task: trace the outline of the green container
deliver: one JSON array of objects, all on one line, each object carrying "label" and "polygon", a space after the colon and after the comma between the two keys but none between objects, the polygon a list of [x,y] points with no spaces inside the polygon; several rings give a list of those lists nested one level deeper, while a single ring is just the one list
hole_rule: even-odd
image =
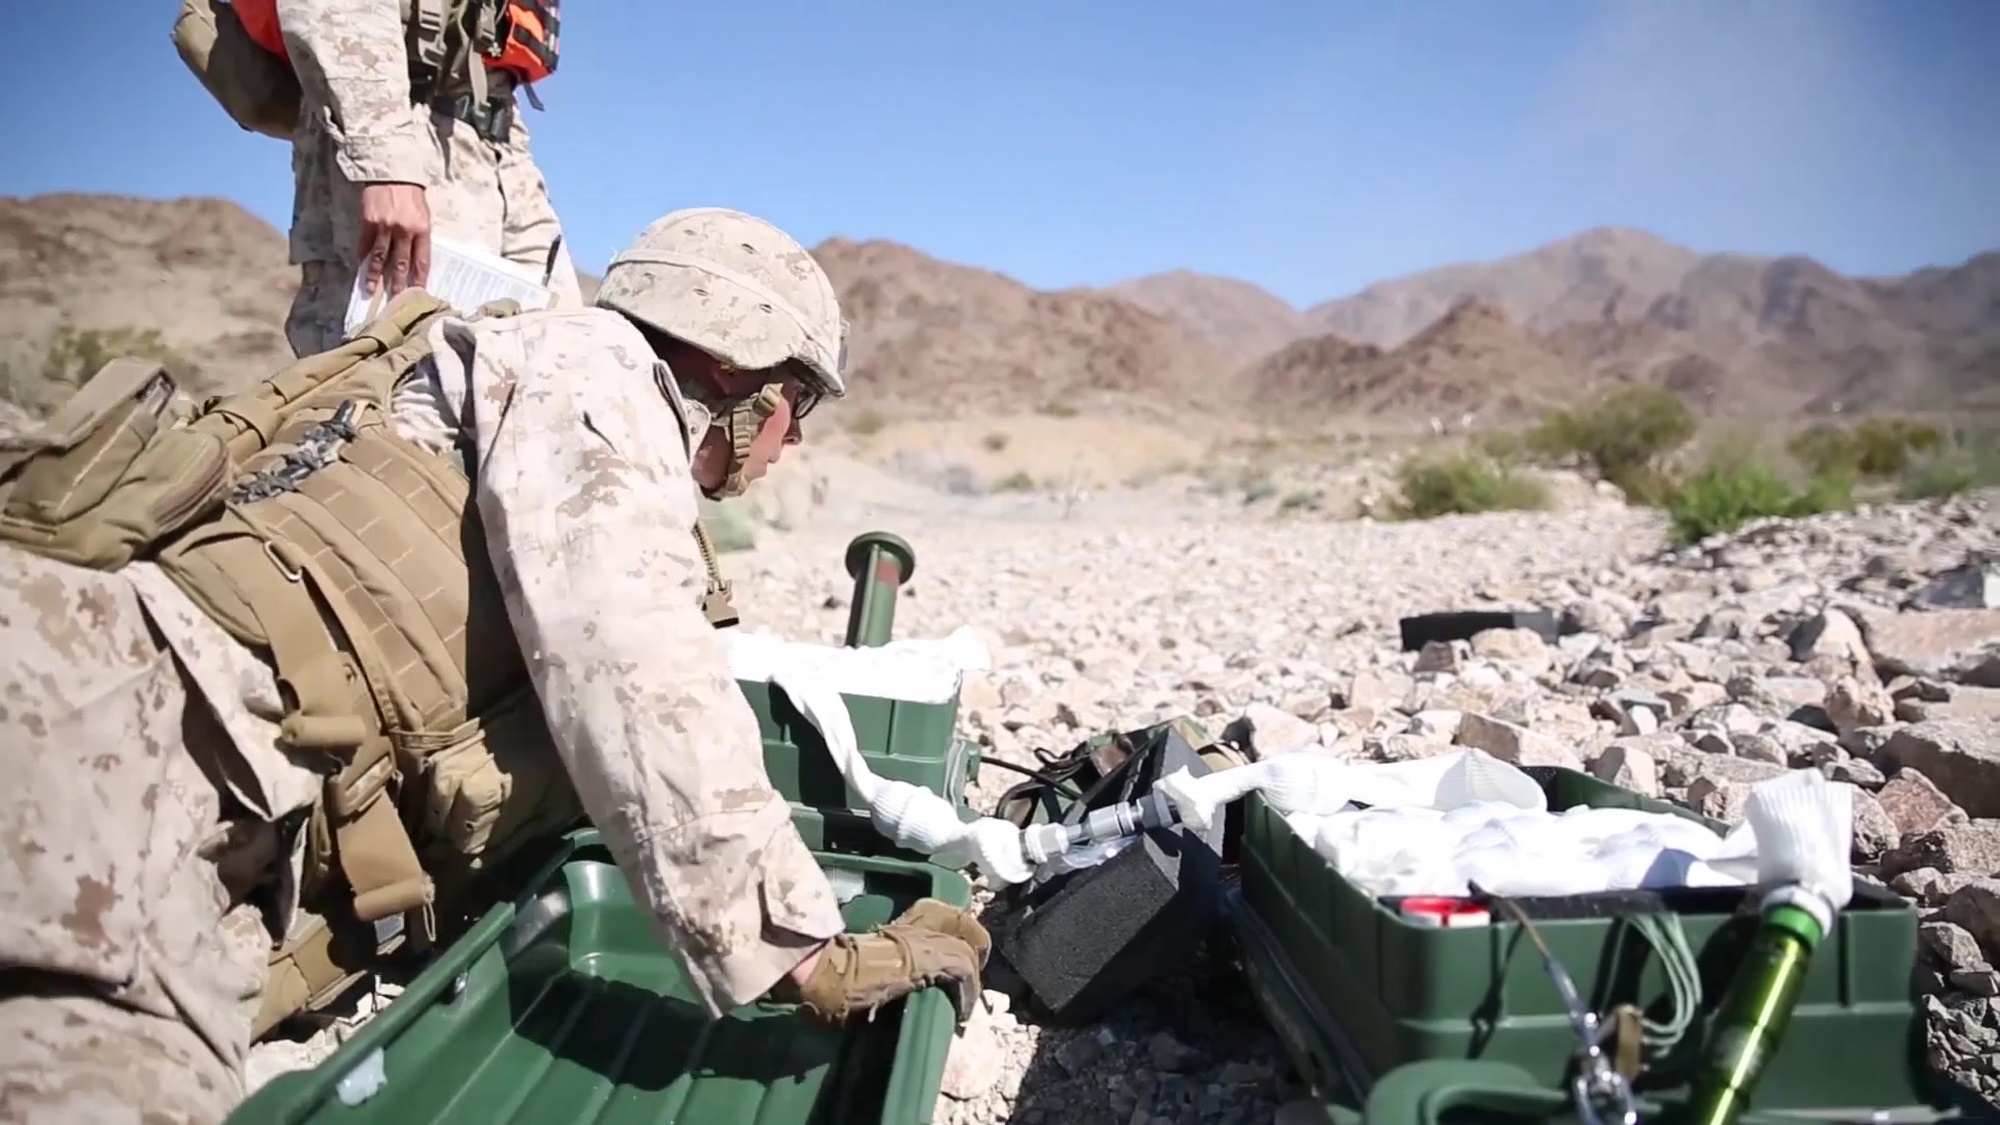
[{"label": "green container", "polygon": [[[569,835],[559,856],[517,902],[496,907],[325,1064],[275,1078],[229,1117],[230,1125],[477,1123],[535,1125],[758,1122],[764,1125],[927,1125],[931,1120],[956,1020],[949,998],[938,989],[925,990],[841,1031],[817,1027],[785,1007],[758,1003],[710,1023],[593,829]],[[861,893],[842,909],[849,928],[858,931],[885,922],[921,896],[969,905],[971,888],[962,876],[935,867],[879,858],[821,855],[822,867],[860,880]],[[382,1080],[364,1101],[355,1097],[377,1072]]]},{"label": "green container", "polygon": [[[862,755],[877,775],[923,786],[963,807],[966,788],[977,775],[981,760],[974,743],[954,737],[958,706],[956,697],[947,703],[927,703],[843,694]],[[782,691],[765,681],[737,681],[757,716],[767,772],[774,786],[795,805],[819,810],[848,810],[865,815],[865,805],[841,775],[818,730],[792,704]]]},{"label": "green container", "polygon": [[[1443,930],[1412,925],[1343,878],[1254,795],[1246,811],[1239,908],[1232,912],[1252,987],[1298,1066],[1315,1087],[1358,1108],[1379,1080],[1410,1063],[1479,1060],[1489,1076],[1511,1070],[1517,1082],[1555,1092],[1567,1086],[1577,1045],[1568,1016],[1531,940],[1502,914],[1489,926]],[[1924,1062],[1923,1019],[1915,1000],[1916,914],[1901,898],[1858,883],[1854,897],[1814,956],[1790,1026],[1758,1089],[1756,1109],[1829,1111],[1934,1105]],[[1657,957],[1634,929],[1615,916],[1637,896],[1606,895],[1563,900],[1573,917],[1536,918],[1536,927],[1597,1011],[1633,1002],[1657,1020],[1669,1011],[1667,982]],[[1724,890],[1672,896],[1701,973],[1701,1011],[1675,1051],[1640,1076],[1639,1091],[1671,1100],[1691,1069],[1706,1022],[1756,924],[1744,892]],[[1649,800],[1568,769],[1530,768],[1555,811],[1581,804],[1671,812],[1721,828],[1663,802]]]}]

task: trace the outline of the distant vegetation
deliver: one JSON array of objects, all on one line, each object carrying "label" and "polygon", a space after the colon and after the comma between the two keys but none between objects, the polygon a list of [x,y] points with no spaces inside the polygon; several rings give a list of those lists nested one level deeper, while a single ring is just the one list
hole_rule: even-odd
[{"label": "distant vegetation", "polygon": [[1866,419],[1848,428],[1819,424],[1797,432],[1787,444],[1787,451],[1812,475],[1842,474],[1857,479],[1888,479],[1904,476],[1918,459],[1941,451],[1946,445],[1946,436],[1928,424],[1891,419]]},{"label": "distant vegetation", "polygon": [[1797,481],[1746,446],[1726,443],[1711,453],[1698,470],[1669,490],[1663,499],[1676,542],[1689,543],[1737,528],[1751,520],[1773,517],[1799,517],[1848,508],[1853,502],[1853,479],[1841,472],[1830,470]]},{"label": "distant vegetation", "polygon": [[1521,438],[1525,453],[1545,462],[1578,464],[1621,489],[1634,502],[1653,503],[1672,491],[1665,462],[1696,435],[1699,423],[1680,397],[1667,390],[1642,386],[1626,386],[1612,390],[1585,407],[1551,413]]},{"label": "distant vegetation", "polygon": [[1448,454],[1426,451],[1409,455],[1400,467],[1395,515],[1407,518],[1545,506],[1546,492],[1525,470],[1531,467],[1570,467],[1617,486],[1630,502],[1658,507],[1668,514],[1675,539],[1685,544],[1768,517],[1795,517],[1848,508],[1860,500],[1927,499],[2000,484],[2000,427],[1967,427],[1946,431],[1922,422],[1874,417],[1846,425],[1824,422],[1797,431],[1776,448],[1742,439],[1702,435],[1698,420],[1677,395],[1658,388],[1623,385],[1578,408],[1553,412],[1524,431],[1482,435],[1468,451]]},{"label": "distant vegetation", "polygon": [[1539,481],[1481,452],[1418,455],[1405,460],[1398,472],[1399,497],[1391,504],[1391,516],[1400,519],[1427,519],[1443,515],[1504,510],[1530,510],[1546,508],[1550,502],[1547,488]]},{"label": "distant vegetation", "polygon": [[2000,424],[1979,428],[1969,427],[1952,432],[1938,448],[1914,456],[1898,482],[1898,498],[1906,500],[1930,499],[1979,488],[2000,487]]},{"label": "distant vegetation", "polygon": [[38,417],[55,409],[106,363],[121,356],[148,359],[162,363],[184,387],[195,369],[172,349],[157,330],[132,328],[82,329],[65,323],[48,342],[39,358],[0,362],[0,396]]}]

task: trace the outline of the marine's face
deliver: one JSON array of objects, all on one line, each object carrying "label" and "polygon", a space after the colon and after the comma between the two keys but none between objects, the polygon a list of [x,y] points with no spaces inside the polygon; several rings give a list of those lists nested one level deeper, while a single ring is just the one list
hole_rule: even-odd
[{"label": "marine's face", "polygon": [[711,495],[731,479],[733,469],[739,474],[742,484],[747,485],[762,478],[781,457],[784,446],[800,443],[802,439],[798,410],[801,397],[811,400],[811,391],[789,379],[782,387],[771,414],[762,420],[747,446],[740,465],[734,464],[733,442],[727,425],[712,426],[697,447],[692,467],[697,484]]},{"label": "marine's face", "polygon": [[802,439],[797,412],[798,392],[802,389],[796,382],[787,381],[776,410],[763,423],[749,445],[742,468],[745,481],[757,481],[780,459],[785,446],[799,443]]},{"label": "marine's face", "polygon": [[763,419],[748,445],[740,465],[733,465],[732,438],[726,425],[717,425],[705,435],[693,461],[697,482],[708,492],[720,488],[735,471],[744,485],[762,478],[782,456],[783,447],[802,442],[801,420],[817,406],[821,396],[814,386],[791,372],[803,370],[792,364],[773,370],[741,371],[696,346],[672,337],[656,336],[653,341],[657,352],[683,384],[698,383],[720,400],[742,400],[756,395],[762,389],[775,383],[780,392],[773,412]]}]

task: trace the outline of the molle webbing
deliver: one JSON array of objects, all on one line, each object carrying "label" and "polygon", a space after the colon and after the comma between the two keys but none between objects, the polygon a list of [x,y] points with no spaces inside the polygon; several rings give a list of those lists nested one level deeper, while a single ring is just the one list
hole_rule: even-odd
[{"label": "molle webbing", "polygon": [[[269,656],[284,698],[281,741],[323,761],[324,788],[309,821],[301,900],[324,923],[275,952],[260,1027],[334,998],[356,970],[402,943],[426,944],[458,880],[569,814],[562,769],[547,735],[487,550],[469,475],[456,459],[473,451],[436,452],[395,435],[391,413],[393,390],[431,356],[424,329],[447,307],[418,290],[396,296],[377,320],[341,348],[302,360],[243,394],[209,403],[194,423],[227,443],[235,469],[222,511],[164,546],[157,562],[196,603],[240,642]],[[729,594],[704,543],[711,593]]]},{"label": "molle webbing", "polygon": [[[483,550],[468,551],[468,485],[449,463],[393,436],[380,409],[370,403],[337,460],[271,493],[230,507],[223,517],[175,548],[185,586],[241,639],[268,647],[293,708],[282,724],[286,742],[329,755],[340,767],[328,782],[323,809],[337,862],[354,895],[353,913],[364,922],[429,907],[434,893],[397,809],[394,781],[417,775],[426,756],[477,736],[477,717],[526,683],[518,652],[504,632],[506,614]],[[482,644],[470,640],[475,621],[500,631]],[[475,672],[468,672],[468,647],[479,654]]]},{"label": "molle webbing", "polygon": [[209,404],[198,424],[227,438],[239,470],[225,511],[163,549],[159,565],[211,616],[243,643],[268,651],[288,705],[280,735],[290,746],[326,756],[333,770],[316,816],[305,894],[322,892],[337,870],[353,893],[352,913],[364,923],[428,909],[434,894],[397,807],[399,778],[415,775],[425,754],[476,734],[471,717],[526,681],[512,645],[481,645],[482,682],[466,681],[467,622],[475,612],[505,616],[482,551],[464,551],[469,485],[449,462],[393,435],[387,408],[395,384],[430,354],[420,329],[446,306],[419,291],[398,296],[382,317],[342,347],[301,361],[247,393]]}]

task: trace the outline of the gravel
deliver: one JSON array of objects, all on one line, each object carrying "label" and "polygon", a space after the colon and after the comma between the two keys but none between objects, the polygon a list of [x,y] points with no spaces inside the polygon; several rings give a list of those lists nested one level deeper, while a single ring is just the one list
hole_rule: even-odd
[{"label": "gravel", "polygon": [[[949,497],[875,516],[853,504],[726,560],[749,626],[831,643],[842,635],[850,584],[840,562],[849,536],[879,527],[902,534],[917,550],[917,573],[898,601],[898,635],[935,637],[969,624],[989,643],[995,669],[966,683],[961,730],[990,756],[1027,764],[1038,747],[1062,751],[1089,735],[1190,713],[1218,725],[1247,715],[1259,754],[1294,752],[1383,760],[1471,745],[1519,762],[1560,760],[1724,819],[1738,818],[1749,783],[1787,768],[1816,768],[1856,786],[1856,870],[1915,901],[1924,925],[1922,980],[1932,1062],[1990,1098],[1999,1093],[2000,963],[2000,612],[1999,521],[1994,494],[1759,526],[1682,551],[1665,551],[1663,519],[1588,490],[1574,509],[1386,523],[1257,510],[1191,490],[1162,487],[1086,498]],[[991,991],[953,1048],[937,1113],[939,1122],[1220,1123],[1310,1120],[1294,1075],[1228,964],[1201,962],[1139,995],[1103,1024],[1076,1029],[1039,1028]],[[1538,608],[1559,613],[1566,633],[1553,645],[1528,632],[1495,633],[1414,654],[1398,651],[1397,618],[1434,610]],[[269,1043],[253,1052],[258,1071],[311,1063],[316,1047]],[[1015,777],[990,768],[975,786],[974,802],[986,810]]]}]

